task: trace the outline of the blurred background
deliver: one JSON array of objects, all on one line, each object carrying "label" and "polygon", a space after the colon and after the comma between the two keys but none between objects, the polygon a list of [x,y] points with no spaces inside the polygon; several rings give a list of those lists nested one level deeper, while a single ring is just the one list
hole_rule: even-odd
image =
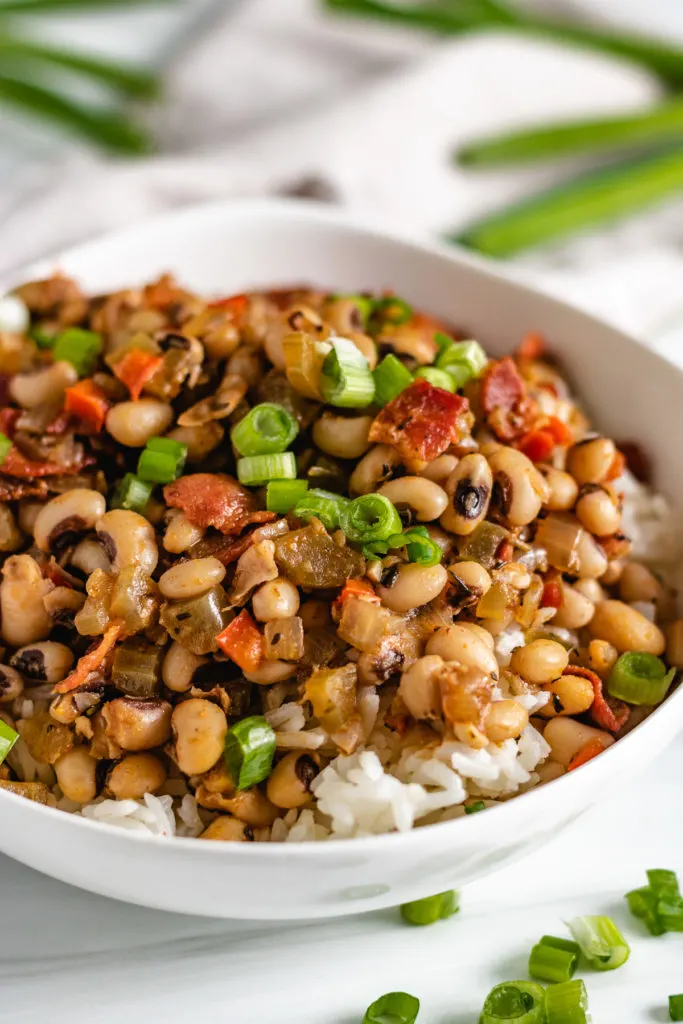
[{"label": "blurred background", "polygon": [[233,196],[287,194],[344,204],[359,216],[413,236],[469,247],[639,334],[675,359],[683,337],[683,6],[678,0],[267,0],[0,0],[0,273],[102,231],[192,201]]}]

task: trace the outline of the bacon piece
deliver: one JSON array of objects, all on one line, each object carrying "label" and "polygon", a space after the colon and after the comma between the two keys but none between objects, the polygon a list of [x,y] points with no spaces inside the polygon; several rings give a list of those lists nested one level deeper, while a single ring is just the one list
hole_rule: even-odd
[{"label": "bacon piece", "polygon": [[88,676],[99,669],[123,630],[123,624],[119,622],[108,626],[99,643],[80,658],[74,670],[62,681],[54,687],[54,692],[61,694],[70,692],[85,684],[88,680]]},{"label": "bacon piece", "polygon": [[274,513],[255,511],[255,498],[233,478],[223,474],[198,473],[182,477],[164,487],[164,499],[169,506],[181,509],[193,524],[205,528],[214,527],[225,534],[239,533],[242,528],[252,522],[266,522],[276,517]]},{"label": "bacon piece", "polygon": [[0,501],[5,502],[18,500],[35,497],[40,498],[47,497],[49,489],[46,480],[24,481],[5,479],[0,477]]},{"label": "bacon piece", "polygon": [[528,361],[539,360],[543,357],[546,351],[546,344],[544,339],[538,334],[531,332],[525,336],[514,354],[518,360],[524,360]]},{"label": "bacon piece", "polygon": [[16,446],[13,446],[0,466],[0,473],[12,477],[28,480],[50,476],[61,475],[73,475],[79,473],[85,466],[93,464],[96,460],[93,456],[82,456],[69,466],[45,460],[41,461],[30,459],[23,455]]},{"label": "bacon piece", "polygon": [[561,608],[563,601],[561,583],[559,576],[554,576],[545,579],[540,605],[542,608],[551,607],[557,609]]},{"label": "bacon piece", "polygon": [[535,404],[527,397],[525,384],[512,357],[506,357],[490,365],[484,375],[481,386],[481,401],[483,410],[487,414],[489,426],[501,440],[510,441],[523,434],[526,429]]},{"label": "bacon piece", "polygon": [[382,409],[373,422],[369,436],[369,441],[385,443],[394,447],[403,459],[429,462],[445,451],[450,445],[458,442],[469,430],[469,402],[461,396],[433,386],[423,378],[415,381]]},{"label": "bacon piece", "polygon": [[8,437],[13,438],[17,421],[22,414],[21,410],[8,407],[0,409],[0,431]]},{"label": "bacon piece", "polygon": [[630,715],[630,709],[625,702],[612,698],[605,698],[603,691],[603,682],[597,674],[591,670],[580,666],[570,665],[565,669],[563,674],[580,676],[590,681],[594,691],[594,700],[590,710],[590,715],[597,726],[611,732],[618,732],[626,723]]}]

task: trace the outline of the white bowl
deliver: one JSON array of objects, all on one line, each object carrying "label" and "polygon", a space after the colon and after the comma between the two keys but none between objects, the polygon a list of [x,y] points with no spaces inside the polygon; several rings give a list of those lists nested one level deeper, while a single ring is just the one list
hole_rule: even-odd
[{"label": "white bowl", "polygon": [[[194,289],[225,295],[253,287],[308,282],[337,290],[393,288],[417,306],[465,327],[495,355],[506,353],[532,328],[546,336],[602,430],[620,440],[637,439],[654,460],[657,482],[677,507],[683,508],[683,481],[675,439],[683,435],[683,374],[630,338],[571,307],[510,280],[496,270],[464,256],[404,242],[350,223],[348,214],[291,202],[239,202],[188,209],[61,254],[58,260],[22,273],[17,280],[58,267],[78,277],[91,293],[135,285],[167,269]],[[34,868],[70,884],[141,905],[208,916],[260,919],[316,918],[377,909],[466,884],[544,844],[607,792],[625,785],[629,776],[652,759],[672,738],[683,722],[683,686],[629,735],[583,768],[487,812],[401,834],[315,844],[239,844],[164,839],[133,834],[50,809],[0,791],[0,850]]]}]

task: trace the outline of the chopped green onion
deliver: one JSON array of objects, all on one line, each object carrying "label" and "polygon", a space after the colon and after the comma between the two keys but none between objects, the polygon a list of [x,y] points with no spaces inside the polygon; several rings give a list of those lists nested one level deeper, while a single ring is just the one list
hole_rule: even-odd
[{"label": "chopped green onion", "polygon": [[375,306],[375,301],[371,296],[356,294],[335,294],[331,297],[331,301],[335,301],[344,300],[352,302],[359,310],[363,323],[364,328],[367,328],[368,323]]},{"label": "chopped green onion", "polygon": [[6,757],[12,749],[19,737],[18,733],[13,729],[0,717],[0,764],[2,764]]},{"label": "chopped green onion", "polygon": [[364,1015],[362,1024],[414,1024],[417,1018],[420,1006],[419,999],[405,992],[391,992],[380,997],[369,1006]]},{"label": "chopped green onion", "polygon": [[71,362],[81,377],[89,374],[95,365],[98,357],[102,350],[103,342],[100,334],[80,328],[73,327],[60,332],[56,337],[53,348],[54,360]]},{"label": "chopped green onion", "polygon": [[292,514],[300,519],[307,520],[313,517],[319,519],[328,530],[336,530],[340,525],[342,510],[350,504],[350,500],[341,495],[321,489],[311,489],[298,500],[292,510]]},{"label": "chopped green onion", "polygon": [[619,656],[608,678],[607,687],[609,695],[635,705],[657,705],[665,698],[676,672],[674,668],[667,671],[665,664],[660,658],[648,653],[632,651]]},{"label": "chopped green onion", "polygon": [[665,933],[665,929],[658,913],[658,899],[649,887],[644,887],[632,891],[626,894],[627,903],[632,914],[643,921],[649,932],[655,937]]},{"label": "chopped green onion", "polygon": [[444,554],[438,544],[427,534],[426,538],[417,527],[405,531],[404,536],[409,561],[427,567],[439,564]]},{"label": "chopped green onion", "polygon": [[5,435],[4,433],[0,432],[0,465],[3,463],[9,452],[12,446],[12,442],[10,438]]},{"label": "chopped green onion", "polygon": [[546,946],[574,954],[578,959],[581,951],[579,945],[572,940],[560,937],[547,935],[543,935],[539,942],[540,945]]},{"label": "chopped green onion", "polygon": [[360,496],[341,509],[341,526],[348,539],[355,543],[366,544],[375,541],[385,540],[401,531],[401,521],[395,506],[384,496],[376,493]]},{"label": "chopped green onion", "polygon": [[298,422],[284,406],[276,403],[261,403],[250,410],[231,430],[231,441],[241,456],[254,456],[284,452],[295,439],[299,431]]},{"label": "chopped green onion", "polygon": [[244,790],[259,783],[269,776],[276,747],[276,737],[272,728],[262,716],[253,716],[242,719],[230,727],[226,735],[224,752],[227,769],[238,790]]},{"label": "chopped green onion", "polygon": [[485,801],[479,800],[469,804],[465,804],[464,809],[466,815],[474,814],[482,811],[486,809]]},{"label": "chopped green onion", "polygon": [[399,326],[410,321],[413,315],[413,308],[404,300],[395,296],[389,296],[375,301],[372,313],[372,319],[381,324],[385,322],[394,326]]},{"label": "chopped green onion", "polygon": [[486,367],[488,360],[486,353],[478,342],[471,340],[470,341],[452,342],[449,346],[442,348],[437,357],[435,363],[436,367],[449,373],[453,380],[456,389],[463,387],[469,380],[478,378]]},{"label": "chopped green onion", "polygon": [[683,932],[683,900],[680,899],[676,900],[660,899],[657,904],[657,913],[663,927],[666,932]]},{"label": "chopped green onion", "polygon": [[587,993],[584,982],[578,978],[558,984],[550,985],[545,991],[545,1008],[547,1024],[585,1024],[589,1021]]},{"label": "chopped green onion", "polygon": [[50,349],[54,346],[57,336],[55,333],[51,333],[39,327],[36,326],[31,328],[30,332],[30,336],[35,342],[39,349]]},{"label": "chopped green onion", "polygon": [[456,390],[454,378],[449,373],[434,366],[421,367],[415,371],[415,378],[420,378],[425,379],[434,386],[452,392]]},{"label": "chopped green onion", "polygon": [[151,482],[143,480],[131,473],[127,473],[115,487],[110,500],[110,508],[130,510],[144,515],[153,487]]},{"label": "chopped green onion", "polygon": [[433,336],[433,339],[437,346],[438,351],[437,356],[455,343],[454,339],[445,333],[436,331]]},{"label": "chopped green onion", "polygon": [[422,926],[431,924],[454,915],[459,909],[459,894],[455,891],[451,890],[433,896],[410,902],[401,905],[400,910],[403,919],[410,924]]},{"label": "chopped green onion", "polygon": [[544,992],[543,987],[533,982],[515,981],[501,983],[492,989],[485,1001],[479,1024],[539,1024],[544,1024]]},{"label": "chopped green onion", "polygon": [[373,372],[375,387],[375,403],[380,406],[384,406],[409,386],[413,381],[413,376],[404,364],[393,354],[387,354]]},{"label": "chopped green onion", "polygon": [[530,975],[542,981],[556,983],[568,981],[573,977],[577,967],[581,948],[575,943],[567,943],[571,948],[565,948],[555,943],[564,943],[564,940],[556,940],[552,937],[545,937],[531,949],[528,970]]},{"label": "chopped green onion", "polygon": [[675,1022],[679,1022],[683,1021],[683,994],[677,994],[675,995],[670,995],[668,999],[669,1016],[671,1021]]},{"label": "chopped green onion", "polygon": [[295,480],[271,480],[266,486],[266,510],[282,514],[287,514],[308,489],[308,481],[297,479]]},{"label": "chopped green onion", "polygon": [[630,954],[630,948],[613,920],[605,916],[583,916],[575,919],[568,923],[568,927],[586,959],[594,969],[604,971],[616,969],[626,962]]},{"label": "chopped green onion", "polygon": [[658,899],[680,899],[681,895],[677,876],[675,872],[665,869],[651,869],[646,872],[650,889]]},{"label": "chopped green onion", "polygon": [[155,437],[149,440],[138,461],[137,474],[142,480],[163,484],[170,483],[181,474],[184,467],[187,454],[187,445],[169,438]]},{"label": "chopped green onion", "polygon": [[333,338],[332,343],[332,350],[323,360],[320,382],[320,388],[325,401],[334,406],[345,408],[362,408],[373,402],[375,391],[375,383],[368,361],[353,342],[343,338]]},{"label": "chopped green onion", "polygon": [[237,472],[240,483],[249,486],[258,486],[266,484],[272,480],[296,480],[297,472],[295,455],[289,452],[279,454],[254,456],[242,458],[237,461]]}]

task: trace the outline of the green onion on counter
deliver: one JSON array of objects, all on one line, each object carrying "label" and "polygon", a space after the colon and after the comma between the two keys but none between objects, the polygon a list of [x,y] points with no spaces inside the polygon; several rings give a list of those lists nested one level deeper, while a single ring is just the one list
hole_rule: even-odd
[{"label": "green onion on counter", "polygon": [[613,970],[621,966],[628,960],[630,949],[614,921],[607,916],[583,916],[568,922],[569,929],[585,958],[594,969],[602,971]]},{"label": "green onion on counter", "polygon": [[401,915],[405,921],[413,925],[425,926],[450,917],[459,911],[459,894],[455,891],[451,890],[439,894],[403,904],[400,908]]},{"label": "green onion on counter", "polygon": [[528,971],[531,976],[541,981],[556,983],[568,981],[573,977],[578,964],[580,953],[580,948],[577,943],[552,936],[543,936],[539,942],[533,947],[530,955]]},{"label": "green onion on counter", "polygon": [[670,1020],[674,1022],[679,1022],[683,1021],[683,994],[677,994],[675,995],[670,995],[668,999],[668,1004]]},{"label": "green onion on counter", "polygon": [[588,1024],[588,1001],[586,988],[584,982],[579,979],[574,979],[551,985],[545,991],[545,1024]]},{"label": "green onion on counter", "polygon": [[362,1024],[414,1024],[417,1018],[421,1002],[416,997],[404,992],[391,992],[380,997],[367,1008],[363,1018]]},{"label": "green onion on counter", "polygon": [[493,988],[487,997],[480,1018],[480,1024],[540,1024],[545,1024],[545,993],[542,986],[533,982],[514,981],[501,983]]}]

